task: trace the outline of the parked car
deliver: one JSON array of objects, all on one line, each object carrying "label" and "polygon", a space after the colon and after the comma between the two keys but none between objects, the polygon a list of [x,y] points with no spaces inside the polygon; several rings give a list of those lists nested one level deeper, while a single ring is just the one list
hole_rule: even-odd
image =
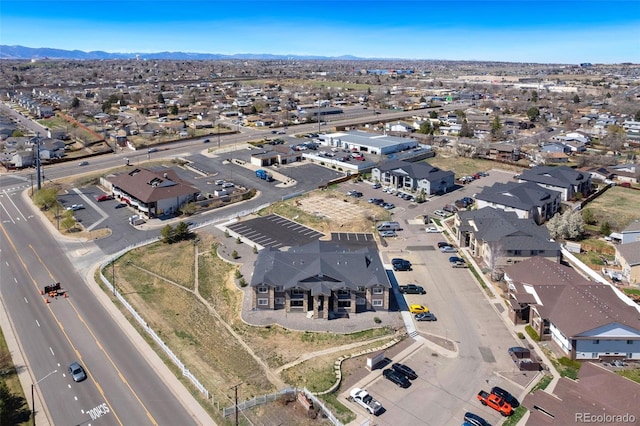
[{"label": "parked car", "polygon": [[410,264],[410,261],[407,260],[402,258],[392,258],[391,261],[392,264],[401,263],[405,263],[405,262]]},{"label": "parked car", "polygon": [[449,216],[450,215],[446,212],[442,210],[435,210],[434,213],[436,215],[445,218]]},{"label": "parked car", "polygon": [[389,237],[396,237],[397,235],[395,231],[390,230],[386,230],[384,231],[379,231],[379,235],[386,238]]},{"label": "parked car", "polygon": [[405,375],[408,379],[413,380],[417,379],[418,377],[417,373],[414,370],[407,366],[403,364],[399,363],[396,363],[392,364],[392,369],[401,374]]},{"label": "parked car", "polygon": [[69,373],[74,381],[76,382],[80,382],[86,379],[87,377],[86,373],[81,365],[77,362],[73,362],[69,365],[68,369]]},{"label": "parked car", "polygon": [[408,271],[412,269],[411,263],[407,261],[403,261],[405,262],[392,263],[393,269],[395,271]]},{"label": "parked car", "polygon": [[97,197],[96,196],[96,201],[100,202],[109,200],[113,199],[113,196],[108,194],[103,194]]},{"label": "parked car", "polygon": [[224,182],[223,184],[222,182],[222,187],[225,188],[231,188],[235,186],[233,183],[229,182]]},{"label": "parked car", "polygon": [[463,258],[455,256],[452,256],[449,258],[449,262],[452,263],[465,263],[465,261]]},{"label": "parked car", "polygon": [[410,314],[411,313],[416,314],[425,313],[429,311],[427,307],[419,304],[411,304],[409,307]]},{"label": "parked car", "polygon": [[66,210],[76,211],[79,210],[84,209],[84,208],[83,204],[73,204],[73,205],[66,207]]},{"label": "parked car", "polygon": [[381,184],[380,183],[377,183],[373,184],[372,188],[374,189],[378,189],[381,188]]},{"label": "parked car", "polygon": [[80,166],[84,166],[89,165],[89,162],[87,161],[82,161],[81,163],[80,161],[78,165]]},{"label": "parked car", "polygon": [[441,241],[437,243],[439,249],[440,248],[453,246],[450,243]]},{"label": "parked car", "polygon": [[518,400],[514,396],[504,389],[496,386],[491,389],[491,393],[499,396],[503,399],[515,409],[516,408],[520,405]]},{"label": "parked car", "polygon": [[429,312],[423,312],[425,313],[420,313],[415,315],[415,317],[414,317],[416,321],[437,321],[436,317],[433,313]]},{"label": "parked car", "polygon": [[472,426],[491,426],[491,424],[489,423],[484,419],[476,414],[470,412],[466,412],[468,413],[465,413],[464,418],[465,424],[468,424]]},{"label": "parked car", "polygon": [[441,232],[438,228],[434,226],[432,226],[425,228],[425,230],[428,233],[437,233]]},{"label": "parked car", "polygon": [[115,205],[115,209],[119,209],[122,208],[127,207],[127,204],[125,203],[119,203]]},{"label": "parked car", "polygon": [[457,249],[455,247],[451,246],[447,246],[440,248],[440,250],[443,253],[457,253]]},{"label": "parked car", "polygon": [[399,386],[403,388],[408,388],[411,384],[408,378],[404,375],[390,368],[383,370],[383,376],[387,379]]}]

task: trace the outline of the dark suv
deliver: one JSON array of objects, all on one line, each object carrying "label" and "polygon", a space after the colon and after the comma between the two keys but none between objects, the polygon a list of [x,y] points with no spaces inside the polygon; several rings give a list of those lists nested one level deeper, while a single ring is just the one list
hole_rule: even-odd
[{"label": "dark suv", "polygon": [[392,365],[392,369],[401,374],[407,377],[408,379],[413,380],[417,379],[418,377],[417,373],[414,370],[407,366],[403,364],[399,363],[395,363]]},{"label": "dark suv", "polygon": [[400,262],[396,262],[392,264],[394,272],[395,271],[408,271],[412,269],[411,263],[406,260],[404,260]]},{"label": "dark suv", "polygon": [[517,408],[520,405],[518,400],[511,394],[507,391],[501,388],[496,386],[491,389],[491,393],[496,395],[502,398],[503,399],[512,406],[513,409]]},{"label": "dark suv", "polygon": [[403,374],[396,371],[392,369],[385,369],[383,372],[383,376],[400,387],[404,388],[408,388],[411,384],[408,378]]}]

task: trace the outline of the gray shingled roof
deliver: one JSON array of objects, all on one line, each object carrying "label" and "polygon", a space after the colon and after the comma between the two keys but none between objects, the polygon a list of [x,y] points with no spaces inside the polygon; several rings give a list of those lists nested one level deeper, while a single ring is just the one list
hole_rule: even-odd
[{"label": "gray shingled roof", "polygon": [[[550,240],[550,236],[546,227],[537,225],[533,219],[520,219],[515,212],[508,212],[490,207],[486,207],[477,210],[457,212],[463,225],[460,230],[473,232],[477,240],[488,242],[499,242],[502,250],[532,250],[559,251],[560,247],[558,243]],[[474,223],[475,227],[470,224]]]},{"label": "gray shingled roof", "polygon": [[[531,394],[527,394],[521,404],[530,410],[530,416],[527,424],[534,425],[567,425],[576,423],[576,413],[590,413],[595,416],[600,414],[619,415],[627,413],[635,417],[636,421],[640,416],[640,384],[620,376],[600,366],[590,362],[584,362],[578,373],[578,380],[572,380],[568,378],[561,378],[554,389],[552,395],[545,391],[539,390]],[[548,415],[534,407],[539,407],[552,415]]]},{"label": "gray shingled roof", "polygon": [[252,287],[264,284],[275,286],[282,286],[286,289],[297,287],[311,291],[312,295],[321,294],[329,295],[332,290],[345,289],[355,290],[360,286],[367,288],[374,286],[391,287],[388,277],[377,251],[372,246],[352,247],[340,245],[330,241],[315,241],[306,245],[282,251],[270,248],[266,248],[260,251],[256,260],[254,271],[251,282]]},{"label": "gray shingled roof", "polygon": [[616,245],[616,249],[629,265],[629,266],[633,266],[640,265],[640,241],[637,241],[629,243]]},{"label": "gray shingled roof", "polygon": [[446,171],[433,166],[425,162],[419,162],[415,163],[399,160],[390,160],[384,162],[376,167],[382,172],[389,172],[398,175],[407,175],[414,179],[425,179],[429,181],[438,181],[450,176],[454,175],[454,173],[450,171]]},{"label": "gray shingled roof", "polygon": [[525,182],[521,183],[515,182],[502,183],[498,182],[489,187],[484,187],[482,191],[475,196],[476,199],[520,210],[530,211],[535,207],[539,207],[549,202],[553,195],[558,194],[556,191],[549,190],[542,187],[533,182]]},{"label": "gray shingled roof", "polygon": [[590,177],[589,173],[585,173],[578,171],[566,166],[537,166],[531,169],[524,170],[519,179],[522,180],[563,188],[568,188],[586,181]]},{"label": "gray shingled roof", "polygon": [[609,324],[616,323],[631,328],[640,334],[640,310],[622,300],[608,284],[600,284],[586,279],[571,268],[540,257],[534,257],[504,268],[505,273],[513,282],[521,285],[526,284],[533,286],[540,300],[540,304],[534,305],[543,318],[547,318],[562,331],[564,335],[571,338]]},{"label": "gray shingled roof", "polygon": [[200,191],[179,178],[176,172],[170,169],[161,171],[153,171],[141,168],[135,168],[128,172],[115,175],[107,178],[111,183],[144,203],[148,203],[175,197],[199,193]]}]

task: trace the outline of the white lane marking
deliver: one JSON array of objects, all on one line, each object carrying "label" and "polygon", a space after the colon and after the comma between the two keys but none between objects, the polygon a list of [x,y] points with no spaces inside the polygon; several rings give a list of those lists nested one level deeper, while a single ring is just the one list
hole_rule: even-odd
[{"label": "white lane marking", "polygon": [[29,303],[26,297],[24,297],[25,303],[29,304],[27,303]]},{"label": "white lane marking", "polygon": [[39,321],[36,319],[35,321],[38,327],[40,327]]},{"label": "white lane marking", "polygon": [[50,351],[53,356],[55,356],[54,352],[51,347],[49,347]]}]

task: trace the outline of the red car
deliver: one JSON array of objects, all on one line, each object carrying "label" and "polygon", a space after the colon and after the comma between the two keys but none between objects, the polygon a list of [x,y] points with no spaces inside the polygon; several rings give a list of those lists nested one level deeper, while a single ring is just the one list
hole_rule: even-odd
[{"label": "red car", "polygon": [[96,201],[98,201],[99,202],[113,199],[113,196],[105,194],[96,197]]}]

